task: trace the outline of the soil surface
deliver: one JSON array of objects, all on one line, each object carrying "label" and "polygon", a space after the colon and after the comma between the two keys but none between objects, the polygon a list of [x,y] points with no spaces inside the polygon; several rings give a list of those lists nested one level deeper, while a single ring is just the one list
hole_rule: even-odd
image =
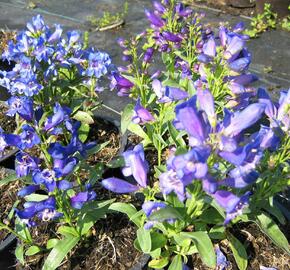
[{"label": "soil surface", "polygon": [[[13,227],[8,219],[8,216],[13,207],[14,203],[18,200],[17,193],[21,188],[22,186],[20,182],[21,181],[15,181],[2,186],[0,186],[0,196],[1,200],[0,209],[0,221],[8,225],[10,224]],[[6,168],[0,167],[0,180],[4,179],[6,177],[10,174],[11,174],[11,170],[9,173]],[[4,240],[7,237],[8,233],[6,230],[0,230],[0,242]]]},{"label": "soil surface", "polygon": [[[278,270],[289,270],[290,260],[290,256],[285,252],[279,248],[262,232],[260,230],[258,226],[252,223],[243,223],[239,224],[231,231],[234,236],[239,239],[241,243],[245,246],[248,256],[248,265],[247,270],[260,270],[260,266],[276,268]],[[219,245],[221,250],[224,254],[229,262],[229,267],[225,270],[239,270],[227,240],[223,240]],[[200,258],[198,255],[194,255],[192,259],[192,264],[195,266],[191,269],[198,270],[210,270],[210,268],[203,266]],[[289,242],[290,238],[289,232],[290,224],[288,223],[287,225],[281,228],[284,233],[287,237]]]}]

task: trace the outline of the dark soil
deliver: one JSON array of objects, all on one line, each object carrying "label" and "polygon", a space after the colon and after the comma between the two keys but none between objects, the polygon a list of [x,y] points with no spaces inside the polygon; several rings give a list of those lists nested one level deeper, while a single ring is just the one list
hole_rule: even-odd
[{"label": "dark soil", "polygon": [[120,142],[120,133],[117,127],[111,122],[101,118],[95,118],[94,123],[91,127],[88,138],[89,141],[94,141],[98,144],[109,142],[103,149],[94,155],[90,156],[88,160],[89,164],[93,165],[99,162],[106,163],[110,162],[112,159],[118,155],[120,147],[121,147]]},{"label": "dark soil", "polygon": [[[260,230],[258,226],[252,223],[242,223],[233,228],[232,232],[235,237],[239,239],[241,243],[245,246],[248,256],[248,270],[259,270],[260,266],[277,268],[275,269],[279,270],[289,270],[290,261],[290,257],[287,253],[280,249],[264,234]],[[229,262],[229,266],[226,270],[238,270],[238,268],[227,240],[223,240],[219,246]],[[193,260],[194,270],[210,270],[210,268],[203,266],[200,257],[197,255],[193,255]],[[289,224],[282,229],[287,237],[288,234],[288,242],[289,240]]]},{"label": "dark soil", "polygon": [[[20,181],[15,181],[2,186],[0,186],[0,196],[1,200],[0,209],[0,220],[7,225],[13,226],[8,219],[8,216],[13,207],[14,204],[17,200],[17,192],[21,189],[22,185],[21,185]],[[11,172],[7,171],[8,170],[0,166],[0,180],[1,180],[8,176]],[[0,242],[4,240],[7,237],[8,233],[6,230],[0,230]]]},{"label": "dark soil", "polygon": [[15,131],[16,127],[16,123],[13,117],[7,116],[6,114],[7,110],[7,106],[0,102],[0,126],[4,131],[6,133],[13,133]]}]

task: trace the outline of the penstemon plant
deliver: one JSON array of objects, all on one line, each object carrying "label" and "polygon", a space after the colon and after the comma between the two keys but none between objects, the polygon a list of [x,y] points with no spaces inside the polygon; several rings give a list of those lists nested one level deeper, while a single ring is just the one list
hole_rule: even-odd
[{"label": "penstemon plant", "polygon": [[[247,253],[243,245],[232,233],[232,227],[241,222],[254,222],[270,237],[275,244],[289,253],[289,246],[286,238],[272,217],[285,224],[285,218],[279,209],[273,203],[274,195],[286,189],[289,184],[289,133],[290,91],[282,91],[278,104],[274,103],[264,89],[251,87],[251,83],[257,80],[256,76],[248,72],[251,56],[245,45],[248,36],[241,34],[244,24],[238,24],[231,30],[221,26],[217,37],[209,28],[204,28],[190,9],[174,1],[154,2],[155,11],[144,12],[152,24],[150,29],[138,36],[134,42],[121,41],[130,62],[128,68],[119,68],[119,73],[114,75],[116,88],[137,100],[136,105],[128,105],[122,116],[123,129],[127,129],[143,138],[142,144],[136,146],[123,154],[125,165],[122,170],[125,177],[133,176],[136,184],[127,179],[109,178],[102,181],[104,187],[116,193],[138,192],[144,194],[144,202],[140,211],[131,204],[115,203],[113,208],[128,215],[138,228],[135,248],[153,257],[148,266],[158,270],[167,266],[169,270],[186,269],[189,254],[199,253],[204,263],[210,267],[225,267],[226,263],[218,245],[220,241],[227,239],[239,269],[247,269]],[[139,61],[149,55],[152,64],[159,50],[166,71],[150,74]],[[143,147],[150,150],[150,145],[154,146],[153,152],[157,155],[158,163],[154,168],[148,166]],[[138,55],[137,46],[141,38],[146,39],[142,54]],[[193,29],[182,31],[191,20]],[[186,35],[191,31],[196,33],[195,39]],[[154,70],[153,64],[150,70]]]},{"label": "penstemon plant", "polygon": [[[97,153],[108,143],[98,145],[94,142],[90,142],[88,136],[90,126],[94,121],[92,117],[94,108],[99,105],[98,92],[102,90],[100,83],[110,69],[111,60],[108,54],[90,48],[80,42],[80,34],[76,31],[67,32],[67,38],[62,37],[62,28],[57,24],[54,31],[44,24],[42,17],[38,15],[27,25],[27,30],[18,34],[15,42],[11,41],[3,55],[4,59],[15,62],[15,66],[11,72],[1,71],[0,84],[7,88],[11,95],[7,103],[8,107],[7,115],[15,118],[17,125],[14,134],[7,134],[0,128],[0,154],[8,147],[14,147],[20,150],[16,155],[16,174],[14,179],[21,181],[22,188],[18,193],[19,200],[15,204],[6,221],[0,221],[0,229],[6,230],[16,235],[19,241],[15,254],[21,264],[25,264],[24,257],[50,251],[42,269],[56,269],[71,250],[82,240],[90,235],[91,229],[97,220],[104,217],[112,200],[98,201],[94,188],[97,181],[101,178],[104,168],[104,164],[90,165],[87,161],[88,156]],[[49,223],[55,235],[43,245],[37,244],[35,237],[32,233],[35,227],[42,225]]]}]

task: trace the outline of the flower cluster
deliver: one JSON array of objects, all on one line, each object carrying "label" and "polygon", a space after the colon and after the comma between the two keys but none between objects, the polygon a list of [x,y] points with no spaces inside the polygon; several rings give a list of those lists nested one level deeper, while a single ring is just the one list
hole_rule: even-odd
[{"label": "flower cluster", "polygon": [[[35,96],[36,100],[40,101],[44,101],[44,95],[47,102],[55,103],[57,95],[63,94],[64,82],[66,79],[69,87],[77,86],[81,83],[87,86],[93,92],[103,89],[97,85],[97,80],[107,74],[111,64],[111,59],[107,53],[96,51],[92,48],[87,48],[82,44],[80,33],[76,31],[69,31],[64,38],[62,26],[56,24],[54,30],[45,24],[43,19],[39,14],[27,24],[27,29],[18,34],[15,42],[10,41],[6,50],[1,57],[16,64],[12,71],[1,71],[1,75],[0,84],[6,88],[13,95],[17,95],[30,97]],[[68,88],[66,91],[71,95],[75,95],[74,90],[71,94]],[[83,96],[87,91],[83,90]]]},{"label": "flower cluster", "polygon": [[[281,91],[278,103],[273,102],[266,90],[250,86],[258,78],[248,71],[252,56],[246,46],[248,36],[241,34],[245,26],[241,22],[231,29],[221,25],[216,36],[214,31],[200,23],[204,14],[197,14],[191,8],[175,1],[153,1],[154,10],[145,10],[145,14],[151,24],[150,28],[128,41],[120,39],[119,44],[124,50],[123,60],[129,64],[125,67],[118,68],[118,72],[114,73],[112,88],[118,89],[118,95],[128,95],[136,100],[136,104],[130,104],[123,110],[122,121],[124,127],[142,138],[142,143],[145,148],[156,154],[155,160],[151,158],[149,172],[143,151],[137,155],[140,144],[124,155],[126,165],[123,169],[124,176],[133,175],[137,185],[131,183],[131,179],[123,180],[115,178],[103,179],[102,185],[113,192],[122,193],[141,192],[145,198],[142,208],[143,215],[140,222],[133,218],[140,215],[140,210],[133,215],[126,213],[139,228],[136,241],[138,249],[154,257],[149,266],[158,269],[170,264],[170,268],[181,269],[186,265],[186,256],[191,254],[191,248],[197,248],[205,264],[213,268],[217,264],[228,265],[218,246],[213,249],[212,242],[226,238],[231,242],[233,238],[225,230],[225,226],[230,226],[242,220],[260,222],[257,218],[265,207],[277,192],[284,190],[289,182],[286,178],[289,171],[289,133],[290,91]],[[208,246],[206,255],[199,247],[199,241]],[[156,238],[165,238],[159,246],[155,247]],[[150,253],[143,241],[152,243]],[[160,72],[160,58],[165,70]],[[214,230],[222,234],[217,239]],[[149,177],[151,181],[142,181]]]}]

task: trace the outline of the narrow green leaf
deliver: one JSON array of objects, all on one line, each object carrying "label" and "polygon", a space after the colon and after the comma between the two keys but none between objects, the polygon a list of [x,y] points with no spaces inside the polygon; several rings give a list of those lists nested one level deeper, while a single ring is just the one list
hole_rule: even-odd
[{"label": "narrow green leaf", "polygon": [[173,125],[172,122],[168,122],[168,130],[170,135],[172,139],[178,148],[179,147],[185,147],[186,145],[183,139],[182,138],[178,138],[178,135],[179,133]]},{"label": "narrow green leaf", "polygon": [[21,245],[18,244],[15,250],[15,255],[18,261],[23,265],[25,264],[24,255],[24,247],[25,246]]},{"label": "narrow green leaf", "polygon": [[5,177],[1,179],[0,183],[0,187],[1,187],[11,182],[17,181],[18,179],[18,177],[17,177],[15,172],[11,171],[11,173]]},{"label": "narrow green leaf", "polygon": [[55,238],[51,238],[53,239],[49,239],[47,242],[46,247],[47,249],[51,249],[54,248],[59,241],[59,239]]},{"label": "narrow green leaf", "polygon": [[78,136],[80,140],[80,141],[84,143],[87,139],[89,134],[90,129],[90,125],[86,123],[82,122],[80,127],[78,131],[79,136],[78,134]]},{"label": "narrow green leaf", "polygon": [[162,258],[151,260],[148,265],[149,265],[150,268],[159,269],[164,268],[167,264],[168,266],[169,261],[168,257],[162,257]]},{"label": "narrow green leaf", "polygon": [[49,196],[48,195],[36,194],[31,194],[26,196],[25,195],[25,200],[29,202],[31,201],[36,202],[38,202],[48,199]]},{"label": "narrow green leaf", "polygon": [[[131,204],[125,203],[118,202],[114,203],[109,206],[109,210],[111,210],[115,211],[120,212],[127,215],[129,219],[132,219],[133,216],[137,214],[137,211],[135,207]],[[139,227],[140,227],[140,220],[137,221],[137,225],[134,218],[132,221]]]},{"label": "narrow green leaf", "polygon": [[178,219],[182,220],[183,218],[183,216],[179,213],[177,209],[169,206],[166,207],[152,213],[149,218],[149,220],[154,221],[163,221],[169,219]]},{"label": "narrow green leaf", "polygon": [[112,168],[118,168],[123,167],[125,166],[125,162],[124,157],[120,156],[118,157],[117,157],[112,160],[107,164],[106,165],[107,167]]},{"label": "narrow green leaf", "polygon": [[216,255],[214,250],[213,245],[207,233],[202,231],[198,231],[196,232],[182,232],[181,235],[192,239],[196,246],[203,262],[205,264],[210,267],[214,268],[216,265]]},{"label": "narrow green leaf", "polygon": [[151,238],[150,231],[145,229],[142,227],[137,230],[137,237],[141,250],[145,253],[149,253],[151,250]]},{"label": "narrow green leaf", "polygon": [[81,111],[77,111],[73,116],[74,119],[81,122],[82,123],[89,124],[93,124],[94,122],[94,120],[91,115],[87,112]]},{"label": "narrow green leaf", "polygon": [[29,247],[26,251],[25,254],[27,256],[31,256],[36,254],[40,252],[41,251],[43,250],[39,247],[34,245],[34,246]]},{"label": "narrow green leaf", "polygon": [[96,221],[105,216],[108,211],[109,205],[116,199],[111,199],[113,200],[109,200],[101,202],[96,201],[90,202],[85,205],[84,206],[81,211],[81,215],[80,213],[79,218],[77,221],[77,226],[81,235],[84,235],[88,233],[88,232],[95,223]]},{"label": "narrow green leaf", "polygon": [[138,125],[131,122],[128,126],[128,130],[142,138],[148,141],[151,141],[147,135],[144,131],[141,126]]},{"label": "narrow green leaf", "polygon": [[247,268],[248,262],[247,257],[247,253],[244,246],[243,245],[239,240],[229,233],[228,232],[228,236],[230,247],[233,253],[234,257],[239,269],[242,270],[246,270]]},{"label": "narrow green leaf", "polygon": [[173,259],[168,269],[169,270],[182,270],[182,259],[181,255],[176,255]]},{"label": "narrow green leaf", "polygon": [[289,254],[290,254],[289,245],[287,239],[283,233],[281,231],[275,222],[267,215],[263,213],[262,213],[256,216],[256,222],[264,233],[267,234],[270,239],[279,247],[285,251]]},{"label": "narrow green leaf", "polygon": [[70,236],[66,236],[65,238],[59,241],[49,254],[43,266],[42,270],[53,270],[57,269],[60,264],[61,264],[63,260],[72,249],[76,246],[80,239],[79,237]]},{"label": "narrow green leaf", "polygon": [[124,134],[125,134],[126,131],[130,123],[131,123],[134,110],[134,105],[132,104],[128,104],[124,109],[121,115],[121,133]]}]

